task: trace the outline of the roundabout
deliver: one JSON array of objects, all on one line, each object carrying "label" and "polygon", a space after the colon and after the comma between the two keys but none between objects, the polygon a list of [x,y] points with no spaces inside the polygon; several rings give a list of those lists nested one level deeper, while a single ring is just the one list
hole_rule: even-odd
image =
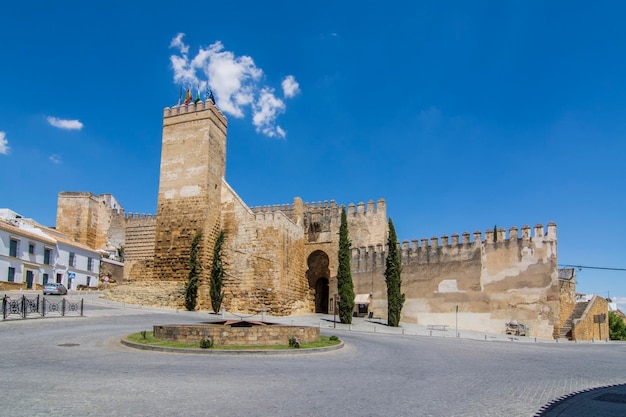
[{"label": "roundabout", "polygon": [[[314,315],[271,319],[287,324],[317,326],[323,336],[338,335],[344,347],[308,355],[297,349],[282,350],[275,353],[255,352],[216,354],[165,354],[161,351],[136,349],[120,344],[120,338],[142,329],[151,329],[154,324],[201,323],[207,320],[204,314],[107,303],[86,297],[84,317],[10,321],[0,323],[0,340],[4,341],[0,355],[0,370],[7,378],[3,390],[3,410],[10,415],[119,416],[189,415],[248,416],[403,415],[458,416],[464,417],[487,416],[551,416],[557,411],[564,417],[587,404],[598,417],[609,407],[626,415],[623,402],[626,343],[565,343],[456,338],[415,335],[415,325],[402,324],[406,333],[382,333],[383,328],[369,324],[333,327],[332,316]],[[23,395],[41,385],[42,380],[52,384],[33,395]],[[584,391],[612,385],[611,391]],[[576,406],[563,408],[573,401],[577,402]],[[562,405],[557,410],[555,400]]]}]

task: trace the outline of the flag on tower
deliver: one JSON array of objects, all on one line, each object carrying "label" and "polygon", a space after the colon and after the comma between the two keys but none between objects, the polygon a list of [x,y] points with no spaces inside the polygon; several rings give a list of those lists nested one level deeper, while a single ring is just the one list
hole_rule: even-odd
[{"label": "flag on tower", "polygon": [[188,105],[192,100],[192,96],[190,92],[190,91],[189,87],[186,91],[184,102],[184,105]]},{"label": "flag on tower", "polygon": [[197,93],[196,97],[194,101],[194,104],[197,104],[201,99],[200,100],[199,85],[197,88]]},{"label": "flag on tower", "polygon": [[180,86],[179,97],[178,103],[178,107],[180,107],[182,100],[182,86]]}]

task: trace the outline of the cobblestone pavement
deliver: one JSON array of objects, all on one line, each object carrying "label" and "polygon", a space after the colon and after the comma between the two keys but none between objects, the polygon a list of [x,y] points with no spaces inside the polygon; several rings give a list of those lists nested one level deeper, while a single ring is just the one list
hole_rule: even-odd
[{"label": "cobblestone pavement", "polygon": [[205,313],[168,310],[107,303],[94,296],[85,296],[85,317],[0,320],[1,415],[24,416],[156,416],[164,415],[211,416],[514,416],[579,416],[585,415],[608,416],[626,415],[626,388],[614,387],[612,391],[593,390],[556,401],[566,395],[593,388],[626,383],[626,344],[613,342],[578,343],[528,339],[511,340],[499,335],[484,335],[461,331],[460,339],[442,332],[432,334],[421,326],[404,324],[400,330],[359,318],[352,326],[333,325],[331,316],[314,315],[271,319],[279,322],[320,326],[323,334],[337,334],[347,345],[338,351],[305,355],[185,355],[135,350],[118,344],[122,335],[151,329],[154,324],[201,322],[216,317]]}]

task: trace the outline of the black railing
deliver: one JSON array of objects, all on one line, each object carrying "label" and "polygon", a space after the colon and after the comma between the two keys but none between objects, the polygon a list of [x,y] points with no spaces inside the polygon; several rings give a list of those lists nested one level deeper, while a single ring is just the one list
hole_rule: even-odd
[{"label": "black railing", "polygon": [[39,317],[54,316],[78,315],[83,316],[83,299],[77,301],[73,301],[66,298],[56,299],[52,299],[38,296],[35,298],[29,298],[24,295],[17,298],[12,298],[6,295],[2,299],[2,318],[5,320],[14,316],[18,316],[23,319],[35,315]]}]

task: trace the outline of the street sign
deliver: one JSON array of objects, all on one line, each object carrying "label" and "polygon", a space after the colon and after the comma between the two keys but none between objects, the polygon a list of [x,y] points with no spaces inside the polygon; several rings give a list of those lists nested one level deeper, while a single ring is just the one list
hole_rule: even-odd
[{"label": "street sign", "polygon": [[68,279],[70,279],[70,280],[75,278],[75,273],[73,272],[68,272]]}]

